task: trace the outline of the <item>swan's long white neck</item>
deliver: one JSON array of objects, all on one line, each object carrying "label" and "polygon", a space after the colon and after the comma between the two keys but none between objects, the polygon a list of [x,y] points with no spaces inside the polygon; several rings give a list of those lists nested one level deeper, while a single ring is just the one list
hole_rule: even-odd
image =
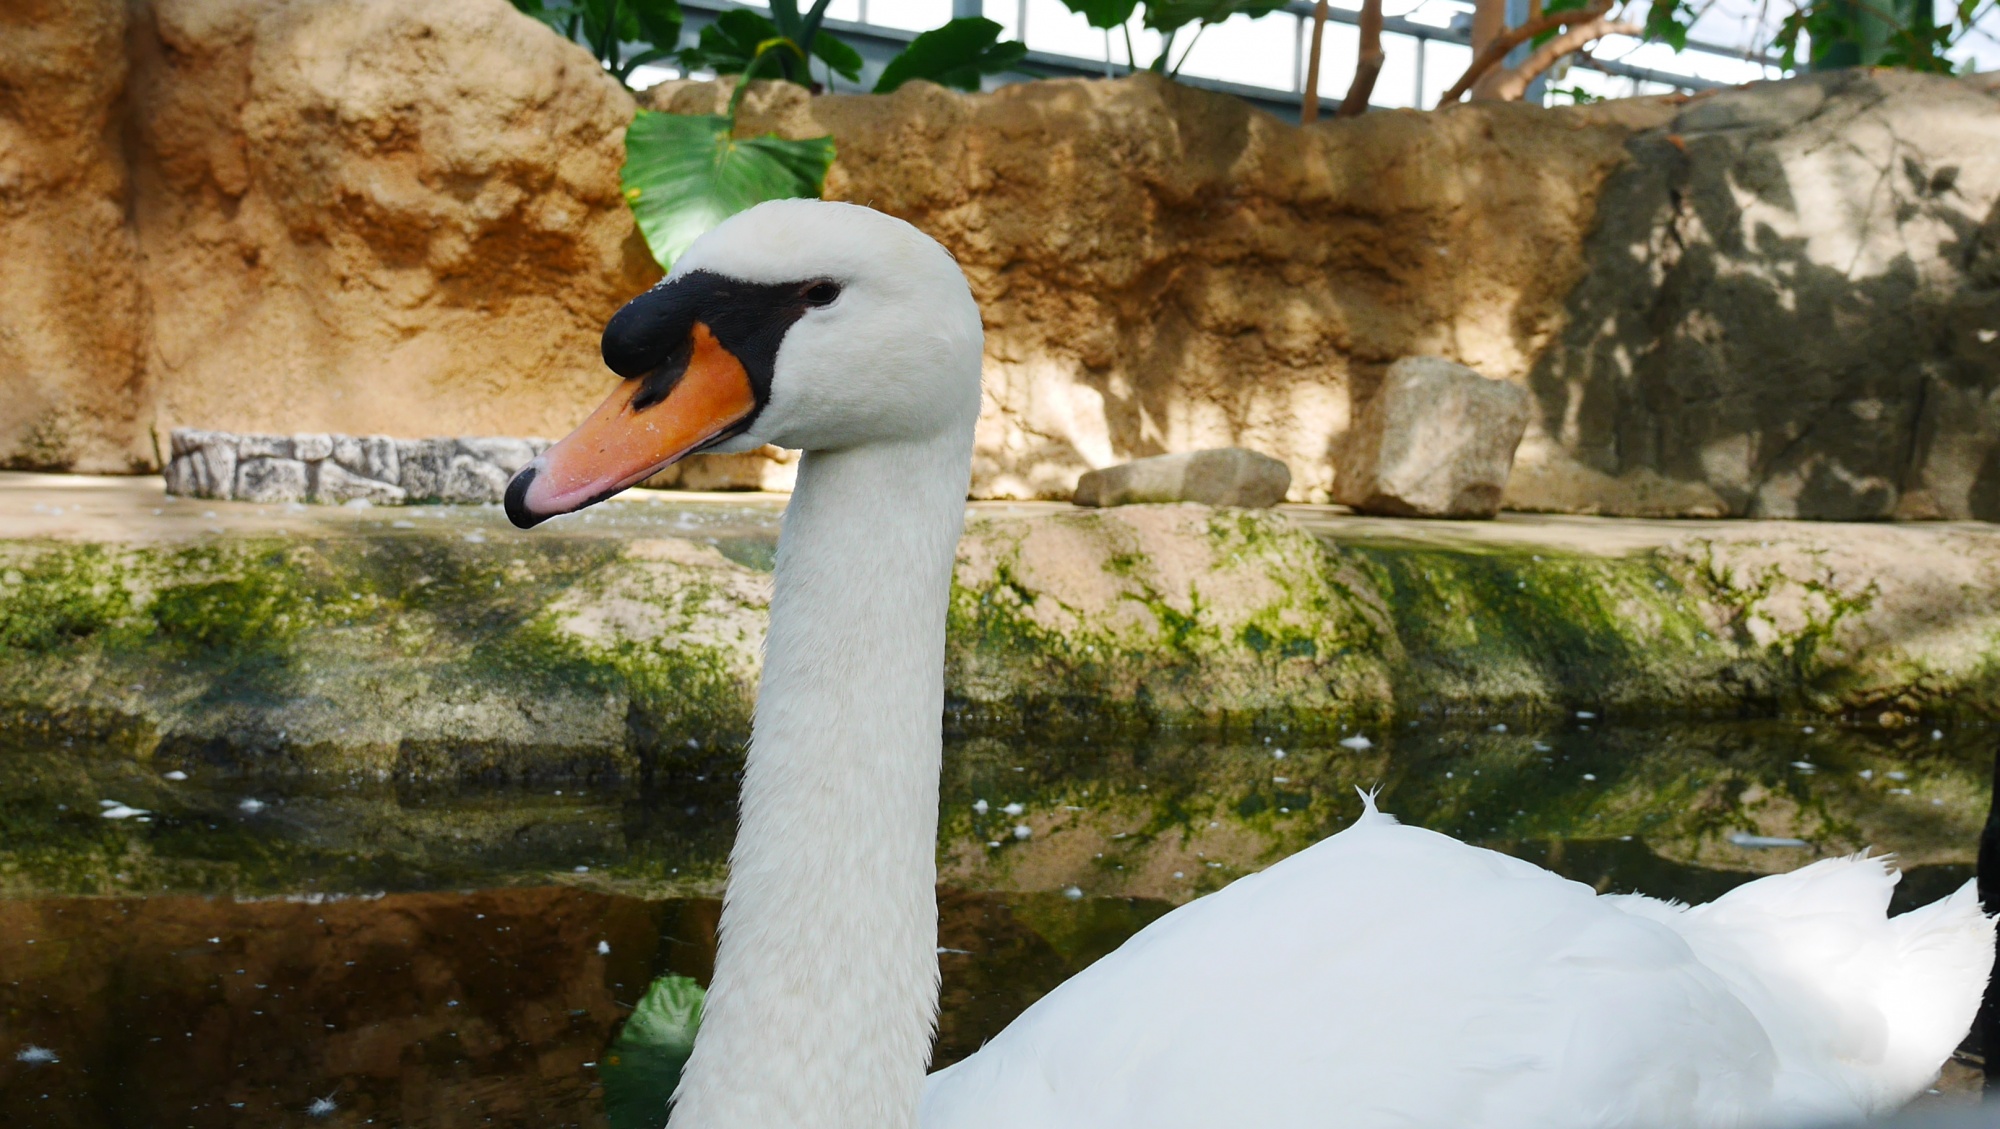
[{"label": "swan's long white neck", "polygon": [[962,528],[971,443],[970,428],[930,440],[806,454],[782,527],[762,680],[741,794],[741,817],[721,921],[719,948],[701,1030],[673,1111],[672,1129],[913,1129],[934,1026],[937,995],[935,858],[946,611],[956,545]]}]

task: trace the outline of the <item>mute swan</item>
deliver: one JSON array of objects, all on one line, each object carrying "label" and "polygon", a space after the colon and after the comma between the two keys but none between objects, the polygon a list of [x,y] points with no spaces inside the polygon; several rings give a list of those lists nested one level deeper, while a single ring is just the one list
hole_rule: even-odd
[{"label": "mute swan", "polygon": [[1400,824],[1372,807],[1347,831],[1166,916],[1043,999],[977,1054],[925,1080],[938,988],[934,891],[946,606],[980,400],[982,321],[962,275],[944,249],[905,223],[853,205],[783,200],[733,216],[690,247],[669,277],[610,320],[602,353],[624,385],[574,432],[523,469],[507,490],[507,513],[521,527],[597,502],[692,451],[746,451],[767,443],[805,450],[777,553],[768,640],[715,963],[702,1026],[671,1112],[675,1129],[1215,1129],[1752,1126],[1850,1117],[1895,1107],[1928,1083],[1969,1026],[1993,956],[1993,933],[1970,888],[1893,921],[1884,916],[1894,878],[1881,859],[1837,859],[1751,883],[1704,907],[1604,895],[1515,859]]}]

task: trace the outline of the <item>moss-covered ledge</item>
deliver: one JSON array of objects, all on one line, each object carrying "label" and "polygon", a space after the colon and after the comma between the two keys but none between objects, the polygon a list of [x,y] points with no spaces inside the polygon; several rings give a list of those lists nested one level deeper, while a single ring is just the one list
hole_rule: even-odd
[{"label": "moss-covered ledge", "polygon": [[[1511,715],[1579,708],[1643,713],[1862,714],[1872,719],[2000,715],[2000,532],[1986,526],[1632,522],[1525,518],[1482,524],[1361,520],[1303,506],[1256,513],[1171,505],[1082,512],[1061,506],[975,506],[961,549],[950,619],[947,722],[961,734],[1277,726],[1317,730],[1400,714],[1466,710]],[[625,776],[734,759],[746,732],[763,630],[777,504],[674,499],[623,503],[525,535],[488,508],[317,512],[206,503],[157,506],[141,485],[121,485],[130,514],[81,525],[1,517],[0,596],[0,722],[54,738],[103,742],[142,759],[261,772],[309,771],[440,778]]]}]

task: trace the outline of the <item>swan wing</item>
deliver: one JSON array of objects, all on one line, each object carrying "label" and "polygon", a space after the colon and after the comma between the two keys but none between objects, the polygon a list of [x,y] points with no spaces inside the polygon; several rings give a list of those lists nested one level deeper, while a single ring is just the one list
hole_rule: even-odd
[{"label": "swan wing", "polygon": [[[1761,973],[1747,966],[1710,964],[1733,956],[1714,941],[1732,927],[1650,899],[1607,898],[1537,867],[1370,813],[1346,831],[1160,919],[1118,950],[1045,996],[980,1052],[930,1078],[921,1115],[925,1128],[1158,1129],[1239,1124],[1275,1129],[1393,1127],[1731,1126],[1769,1124],[1776,1109],[1792,1120],[1842,1120],[1877,1107],[1866,1089],[1815,1074],[1825,1061],[1773,1043],[1798,1032],[1772,1020],[1785,998],[1744,991]],[[1947,922],[1907,931],[1918,948],[1964,926],[1956,910]]]}]

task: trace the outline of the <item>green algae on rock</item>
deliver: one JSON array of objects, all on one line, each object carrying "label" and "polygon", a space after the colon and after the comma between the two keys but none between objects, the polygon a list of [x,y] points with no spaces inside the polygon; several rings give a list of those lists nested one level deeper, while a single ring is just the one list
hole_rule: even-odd
[{"label": "green algae on rock", "polygon": [[[962,542],[949,611],[947,726],[957,736],[1141,732],[1165,726],[1197,732],[1331,732],[1361,722],[1465,709],[1519,718],[1580,707],[1629,713],[1992,718],[2000,714],[2000,529],[1970,525],[1881,526],[1808,523],[1658,523],[1526,518],[1476,524],[1357,519],[1305,507],[1253,512],[1171,504],[1086,512],[1060,506],[977,506]],[[590,779],[733,765],[747,734],[766,620],[774,509],[746,525],[743,508],[691,501],[611,506],[602,518],[521,535],[483,511],[392,522],[355,514],[267,515],[246,506],[216,520],[237,528],[130,542],[103,535],[0,541],[0,717],[32,734],[104,743],[165,767],[206,765],[250,773],[315,772],[426,779]]]}]

